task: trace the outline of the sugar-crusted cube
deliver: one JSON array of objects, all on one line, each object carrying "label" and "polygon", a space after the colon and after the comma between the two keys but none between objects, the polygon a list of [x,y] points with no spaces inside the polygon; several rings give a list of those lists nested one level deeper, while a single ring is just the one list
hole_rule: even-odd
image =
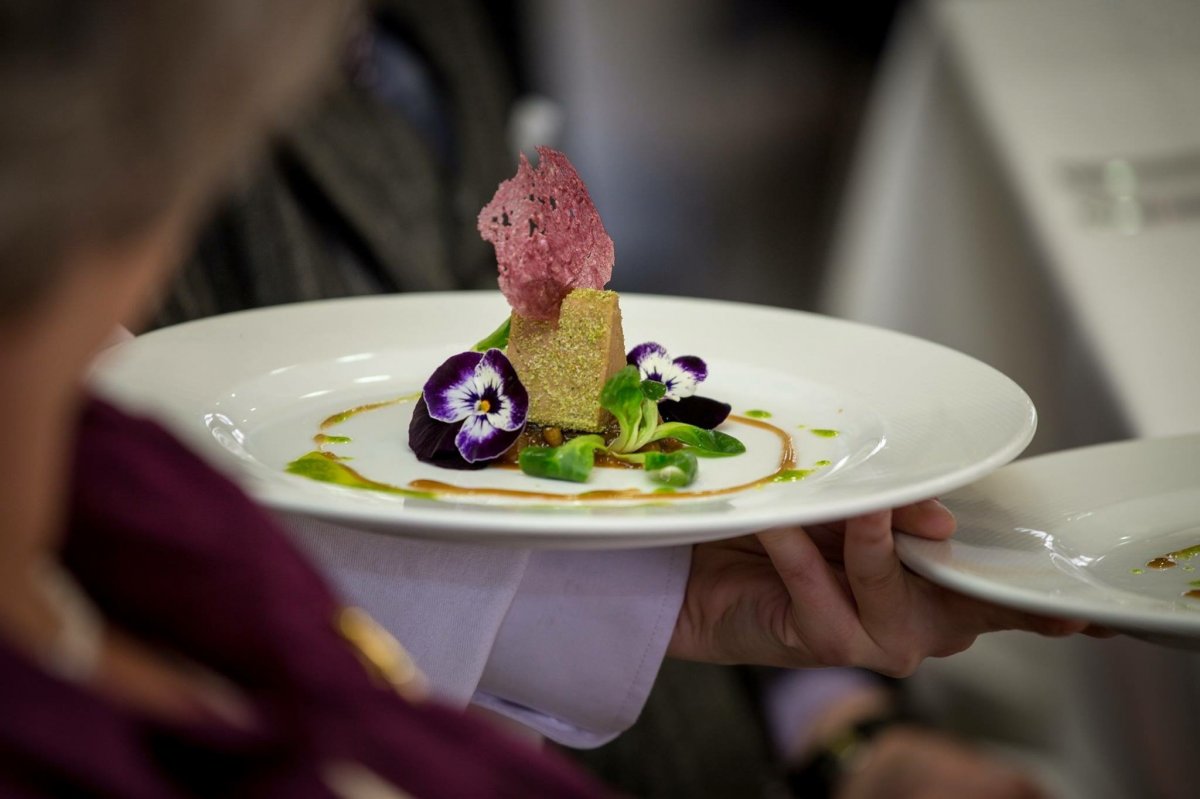
[{"label": "sugar-crusted cube", "polygon": [[625,350],[617,292],[596,289],[574,289],[564,298],[558,319],[550,321],[535,320],[513,312],[507,354],[529,394],[530,403],[528,417],[532,423],[575,431],[602,432],[612,417],[600,406],[599,399],[604,383],[625,365]]}]

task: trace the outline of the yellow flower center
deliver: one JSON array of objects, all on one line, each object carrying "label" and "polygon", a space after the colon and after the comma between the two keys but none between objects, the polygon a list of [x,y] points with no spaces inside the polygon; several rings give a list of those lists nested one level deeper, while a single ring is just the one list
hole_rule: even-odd
[{"label": "yellow flower center", "polygon": [[477,404],[477,411],[480,413],[489,413],[491,406],[490,402],[486,399],[480,399]]}]

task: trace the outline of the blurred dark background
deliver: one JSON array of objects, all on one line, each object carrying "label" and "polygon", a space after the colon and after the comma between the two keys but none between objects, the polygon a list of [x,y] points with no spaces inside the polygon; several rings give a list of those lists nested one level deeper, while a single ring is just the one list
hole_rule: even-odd
[{"label": "blurred dark background", "polygon": [[518,97],[518,138],[523,149],[548,138],[571,158],[586,181],[617,248],[613,285],[617,290],[707,296],[812,309],[847,165],[871,82],[902,1],[856,4],[759,0],[616,0],[598,4],[571,0],[513,0],[485,5],[510,65]]},{"label": "blurred dark background", "polygon": [[574,0],[442,0],[434,8],[420,0],[374,0],[348,50],[346,76],[312,112],[278,139],[270,154],[221,206],[156,319],[158,325],[247,308],[354,294],[496,287],[494,255],[475,230],[475,217],[502,179],[515,173],[518,152],[543,144],[565,151],[585,180],[617,249],[612,288],[620,291],[688,295],[814,309],[850,158],[874,76],[903,2],[892,0],[860,6],[751,0],[613,0],[599,4]]}]

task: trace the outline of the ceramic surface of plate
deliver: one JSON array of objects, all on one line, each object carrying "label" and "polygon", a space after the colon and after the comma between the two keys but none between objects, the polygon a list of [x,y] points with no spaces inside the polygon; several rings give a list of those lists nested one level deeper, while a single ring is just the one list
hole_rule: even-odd
[{"label": "ceramic surface of plate", "polygon": [[[781,524],[825,521],[934,496],[970,482],[1013,459],[1032,438],[1036,415],[1025,393],[1004,375],[957,352],[908,336],[802,312],[714,301],[629,295],[621,299],[626,343],[657,341],[674,354],[695,354],[707,360],[710,374],[700,393],[732,403],[734,416],[722,429],[743,439],[749,451],[734,458],[701,460],[699,481],[675,494],[658,494],[642,472],[598,468],[586,485],[534,479],[512,470],[450,471],[419,463],[405,445],[413,395],[442,360],[473,345],[509,312],[498,293],[417,294],[308,303],[227,315],[157,331],[114,349],[94,372],[97,389],[128,408],[153,414],[269,507],[402,535],[459,539],[499,544],[568,547],[646,546],[721,538]],[[380,490],[335,485],[288,473],[288,465],[319,448],[334,454]],[[556,495],[552,497],[410,493],[417,480]],[[630,500],[596,493],[632,488],[647,492]],[[795,455],[786,475],[776,478],[790,446]]]},{"label": "ceramic surface of plate", "polygon": [[1018,462],[943,498],[958,517],[959,530],[952,540],[932,543],[901,535],[898,543],[899,554],[910,568],[945,586],[990,601],[1052,616],[1084,619],[1165,644],[1200,648],[1200,434],[1160,439],[1144,439],[1066,451]]}]

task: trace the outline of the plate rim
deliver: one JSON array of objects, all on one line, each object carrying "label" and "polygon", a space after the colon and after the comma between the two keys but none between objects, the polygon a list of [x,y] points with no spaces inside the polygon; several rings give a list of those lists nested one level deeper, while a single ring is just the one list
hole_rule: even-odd
[{"label": "plate rim", "polygon": [[[939,585],[979,599],[1041,615],[1070,619],[1081,619],[1121,631],[1200,637],[1200,610],[1193,616],[1183,612],[1166,613],[1144,605],[1131,606],[1111,600],[1097,604],[1078,597],[1047,594],[1029,587],[1015,586],[984,575],[971,574],[944,561],[960,533],[946,541],[933,541],[897,533],[897,554],[908,569]],[[975,483],[969,484],[941,499],[953,512],[967,494],[973,500],[986,496],[993,483],[1000,480],[1024,480],[1037,483],[1044,488],[1054,472],[1063,473],[1079,459],[1118,461],[1126,468],[1138,465],[1142,460],[1131,461],[1130,456],[1152,462],[1155,450],[1191,445],[1200,456],[1200,431],[1170,435],[1132,438],[1050,452],[1011,463]],[[1135,494],[1095,503],[1097,509],[1133,500],[1177,493],[1183,489],[1169,488],[1154,494]],[[1111,595],[1085,580],[1072,580],[1071,585],[1087,585],[1100,596]],[[1111,594],[1139,596],[1134,592],[1119,592],[1114,589]],[[1165,600],[1146,597],[1144,601],[1165,604]],[[1043,523],[1038,519],[1029,519],[1032,528]]]},{"label": "plate rim", "polygon": [[[495,522],[505,516],[480,520],[490,509],[476,506],[448,511],[447,507],[427,508],[409,504],[397,513],[381,516],[377,507],[329,508],[315,496],[285,501],[257,480],[238,479],[234,479],[252,496],[279,512],[300,514],[361,528],[380,530],[408,537],[469,540],[485,543],[564,546],[582,544],[592,548],[603,542],[622,547],[693,542],[724,538],[774,526],[828,521],[845,513],[831,509],[815,516],[801,507],[789,507],[783,512],[762,507],[739,509],[736,514],[701,514],[683,516],[702,523],[683,531],[662,531],[662,514],[591,514],[574,511],[569,515],[512,511],[511,523]],[[1000,382],[1021,407],[1022,428],[1011,433],[1003,445],[995,448],[988,456],[929,477],[882,489],[870,496],[842,503],[857,513],[868,513],[936,496],[975,481],[1012,460],[1028,445],[1036,430],[1036,409],[1022,388],[996,368],[949,347],[907,334],[832,316],[777,306],[705,298],[631,293],[620,294],[624,306],[646,302],[684,304],[696,309],[729,308],[751,313],[796,315],[835,331],[845,329],[918,347],[930,356],[945,357]],[[105,380],[129,348],[151,346],[156,337],[190,335],[209,325],[238,325],[240,320],[378,304],[388,307],[410,303],[459,302],[474,299],[493,301],[501,295],[495,291],[418,292],[318,300],[247,310],[191,321],[149,333],[115,348],[112,359],[101,362],[94,371],[94,388],[123,407],[129,407],[129,389]],[[488,521],[488,528],[478,528],[480,521]]]}]

